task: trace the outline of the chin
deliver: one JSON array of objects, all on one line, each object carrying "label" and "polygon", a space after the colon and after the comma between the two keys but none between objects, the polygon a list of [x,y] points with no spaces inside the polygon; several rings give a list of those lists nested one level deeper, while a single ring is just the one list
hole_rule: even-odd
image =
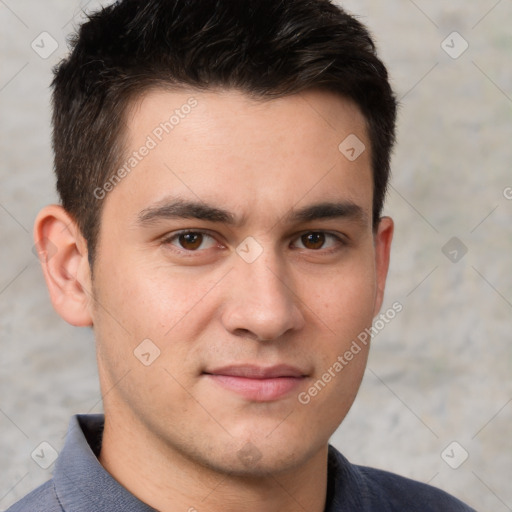
[{"label": "chin", "polygon": [[327,441],[310,442],[303,436],[296,435],[287,437],[287,441],[281,437],[274,439],[254,436],[246,437],[246,441],[232,439],[229,445],[222,447],[218,444],[210,450],[197,452],[199,462],[217,473],[233,476],[261,478],[266,476],[286,473],[304,464],[324,447],[327,447]]},{"label": "chin", "polygon": [[232,453],[226,454],[221,454],[213,460],[207,462],[208,466],[216,472],[234,477],[238,476],[246,478],[249,477],[262,478],[281,473],[285,473],[297,467],[303,462],[303,458],[297,452],[291,453],[286,451],[278,453],[274,450],[269,451],[265,450],[261,451],[249,443],[237,451],[235,458]]}]

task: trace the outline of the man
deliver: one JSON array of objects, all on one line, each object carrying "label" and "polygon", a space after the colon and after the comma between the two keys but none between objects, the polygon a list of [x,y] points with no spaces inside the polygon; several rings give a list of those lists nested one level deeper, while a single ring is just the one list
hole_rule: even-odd
[{"label": "man", "polygon": [[364,336],[382,305],[393,227],[392,219],[381,216],[394,137],[396,104],[385,70],[363,25],[327,0],[147,0],[123,0],[92,15],[79,31],[70,56],[56,70],[53,85],[55,167],[62,204],[47,206],[37,217],[34,230],[52,303],[63,319],[75,326],[93,326],[105,415],[77,416],[71,420],[66,444],[56,464],[53,479],[13,506],[10,511],[223,511],[463,511],[472,509],[438,489],[382,471],[352,465],[328,443],[356,396],[365,368],[369,345]]}]

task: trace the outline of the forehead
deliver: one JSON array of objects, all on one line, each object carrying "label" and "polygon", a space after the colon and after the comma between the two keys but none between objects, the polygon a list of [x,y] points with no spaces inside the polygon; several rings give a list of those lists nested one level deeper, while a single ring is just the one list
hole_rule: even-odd
[{"label": "forehead", "polygon": [[[191,198],[245,210],[244,216],[256,213],[278,216],[297,203],[315,199],[330,200],[348,199],[370,209],[373,185],[369,144],[365,120],[357,106],[336,94],[324,91],[311,91],[275,99],[254,99],[237,90],[214,90],[203,92],[184,90],[171,91],[159,89],[149,91],[135,101],[127,112],[126,151],[120,167],[125,166],[126,176],[116,186],[112,193],[112,202],[123,201],[124,205],[142,209],[170,195]],[[355,159],[347,158],[345,140],[351,145],[360,144],[355,149],[363,152]]]},{"label": "forehead", "polygon": [[[274,138],[277,131],[286,132],[289,143],[298,142],[305,138],[312,140],[319,136],[324,140],[321,149],[331,142],[335,144],[344,132],[359,133],[362,137],[366,137],[366,122],[359,108],[353,101],[333,92],[315,89],[277,98],[252,97],[237,89],[218,88],[200,92],[188,89],[179,89],[171,90],[160,88],[146,90],[129,104],[127,117],[128,139],[132,141],[143,132],[164,143],[163,139],[172,132],[181,134],[202,133],[209,142],[218,144],[248,142],[258,143],[268,138]],[[230,135],[230,140],[226,140],[226,135]],[[249,133],[250,128],[255,130]]]}]

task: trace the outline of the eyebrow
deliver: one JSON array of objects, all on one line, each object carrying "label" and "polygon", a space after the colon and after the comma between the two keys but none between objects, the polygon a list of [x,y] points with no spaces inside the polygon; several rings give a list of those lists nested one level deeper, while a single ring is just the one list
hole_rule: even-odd
[{"label": "eyebrow", "polygon": [[[245,216],[240,218],[231,212],[222,208],[199,201],[193,201],[176,198],[168,198],[142,210],[138,215],[137,224],[143,227],[148,226],[163,220],[185,218],[226,224],[233,226],[240,226],[246,221]],[[346,200],[337,202],[326,201],[289,211],[280,221],[288,224],[309,222],[322,219],[332,219],[345,218],[363,224],[367,223],[368,217],[362,207],[351,201]]]},{"label": "eyebrow", "polygon": [[282,220],[286,223],[310,222],[315,220],[344,218],[357,221],[363,224],[367,222],[367,216],[362,207],[351,201],[331,202],[326,201],[296,210],[291,210]]},{"label": "eyebrow", "polygon": [[230,212],[221,208],[198,201],[192,201],[176,198],[178,199],[166,199],[141,211],[138,216],[138,224],[143,225],[151,224],[163,220],[177,218],[187,218],[234,225],[238,224],[236,217]]}]

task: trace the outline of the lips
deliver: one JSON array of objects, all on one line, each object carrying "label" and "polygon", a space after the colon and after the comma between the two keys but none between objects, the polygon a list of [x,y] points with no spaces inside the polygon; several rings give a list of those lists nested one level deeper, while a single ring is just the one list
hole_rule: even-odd
[{"label": "lips", "polygon": [[302,383],[307,376],[307,374],[299,368],[287,365],[277,365],[269,367],[265,367],[254,365],[231,365],[204,371],[204,376],[223,388],[241,396],[251,401],[262,402],[278,400],[288,395]]}]

